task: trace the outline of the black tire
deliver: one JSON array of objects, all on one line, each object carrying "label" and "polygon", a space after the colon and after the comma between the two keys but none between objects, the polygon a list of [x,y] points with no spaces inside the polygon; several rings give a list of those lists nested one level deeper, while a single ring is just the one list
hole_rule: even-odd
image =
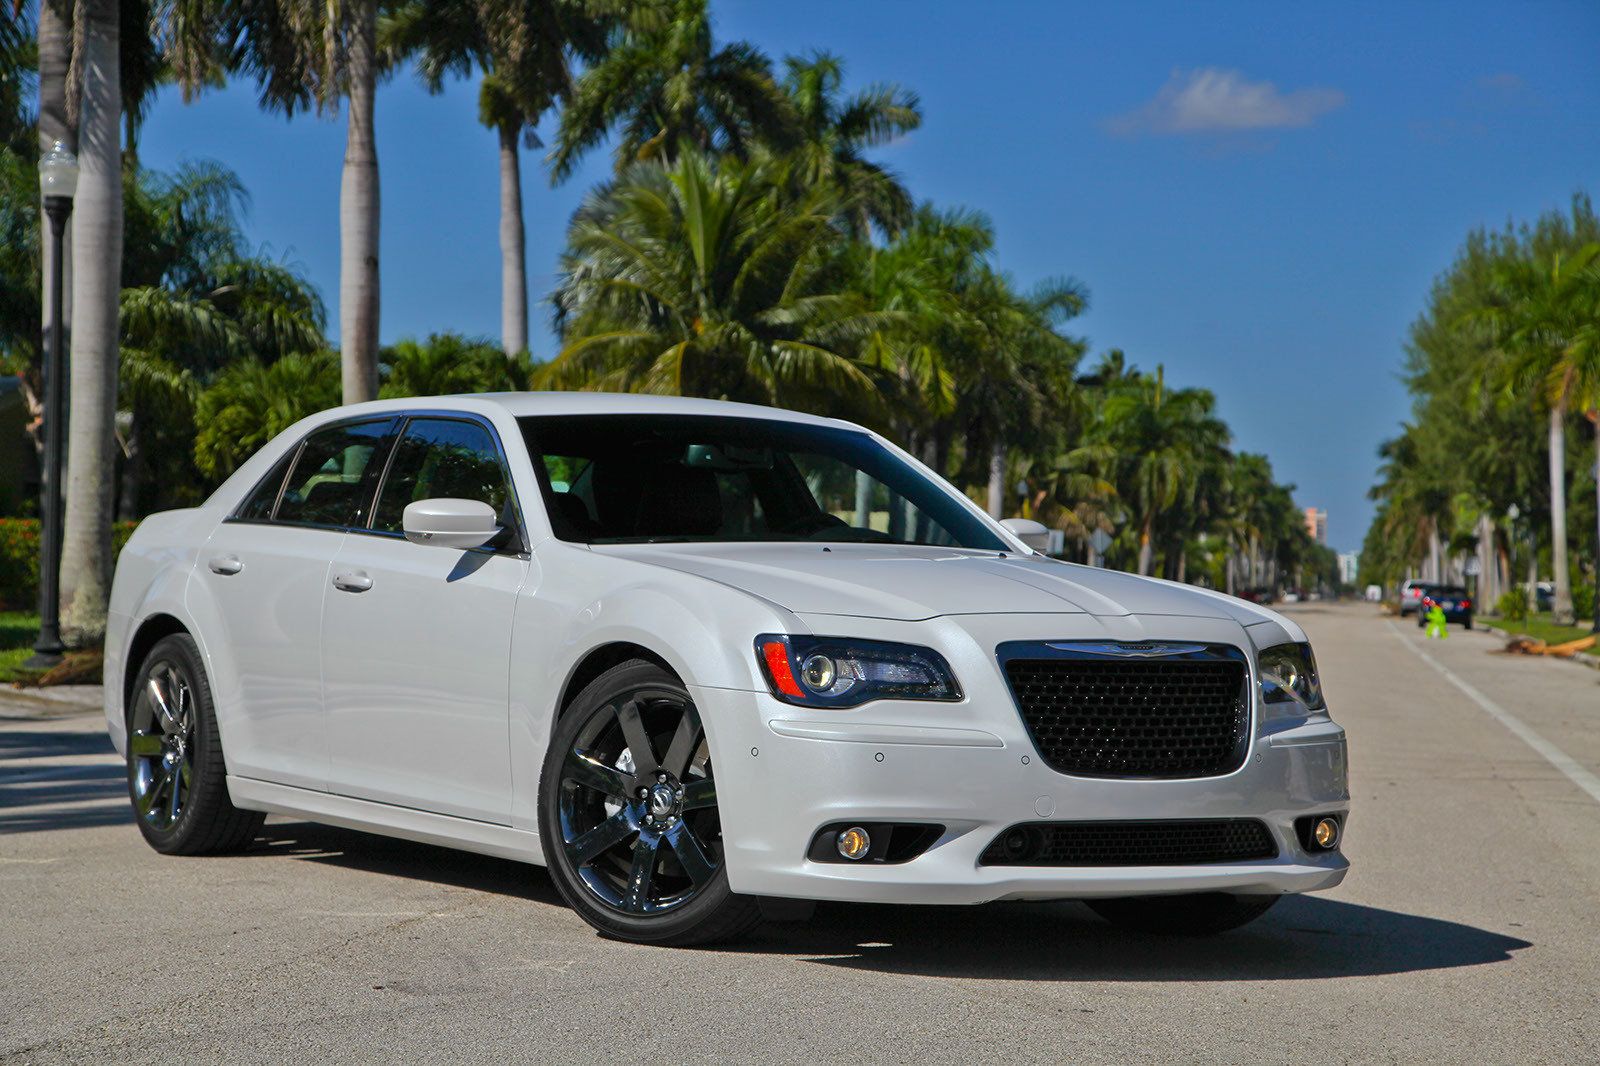
[{"label": "black tire", "polygon": [[[555,724],[539,784],[539,828],[550,875],[562,897],[587,922],[604,935],[636,943],[683,946],[733,939],[761,920],[757,899],[732,893],[725,869],[709,746],[690,695],[678,679],[655,663],[636,659],[611,668],[584,689]],[[642,761],[634,748],[648,749]]]},{"label": "black tire", "polygon": [[1084,901],[1098,915],[1117,926],[1149,934],[1172,936],[1210,936],[1238,928],[1254,920],[1271,908],[1282,897],[1275,895],[1238,895],[1223,893],[1205,893],[1189,895],[1136,897]]},{"label": "black tire", "polygon": [[128,707],[127,774],[135,821],[149,845],[163,854],[198,855],[241,850],[254,840],[265,814],[235,808],[227,792],[225,759],[208,682],[198,648],[188,633],[177,633],[161,639],[151,649],[141,666]]},{"label": "black tire", "polygon": [[1464,618],[1463,623],[1465,629],[1469,630],[1473,629],[1473,617],[1471,614],[1467,614]]},{"label": "black tire", "polygon": [[1418,628],[1425,628],[1425,617],[1419,613],[1418,618],[1416,623]]}]

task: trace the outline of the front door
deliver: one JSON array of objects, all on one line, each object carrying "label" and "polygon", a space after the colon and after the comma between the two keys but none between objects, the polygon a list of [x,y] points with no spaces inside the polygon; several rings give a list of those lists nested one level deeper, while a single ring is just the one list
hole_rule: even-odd
[{"label": "front door", "polygon": [[353,531],[342,544],[330,570],[323,614],[323,694],[329,728],[330,790],[340,794],[498,824],[510,823],[511,773],[508,740],[510,643],[515,600],[530,567],[518,544],[467,551],[407,542],[401,525],[404,506],[417,500],[447,497],[486,501],[515,523],[508,471],[496,439],[487,426],[470,418],[413,417],[401,433],[381,486],[370,529]]},{"label": "front door", "polygon": [[279,463],[234,515],[220,524],[201,551],[193,580],[204,583],[217,607],[221,629],[218,646],[229,649],[232,668],[216,671],[214,697],[228,744],[228,770],[232,774],[317,790],[326,788],[327,743],[321,698],[321,616],[330,567],[350,523],[364,523],[362,491],[372,489],[370,464],[394,422],[393,418],[336,425],[314,432]]}]

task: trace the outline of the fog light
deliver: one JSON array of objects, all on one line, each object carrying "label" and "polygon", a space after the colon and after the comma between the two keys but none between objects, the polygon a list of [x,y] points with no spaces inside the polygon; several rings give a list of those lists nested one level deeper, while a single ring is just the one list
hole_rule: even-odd
[{"label": "fog light", "polygon": [[859,860],[865,857],[871,848],[871,839],[867,831],[860,827],[852,827],[840,833],[837,839],[837,849],[840,855],[851,860]]},{"label": "fog light", "polygon": [[1337,820],[1331,817],[1324,817],[1317,820],[1313,826],[1312,837],[1315,845],[1323,850],[1331,850],[1337,845],[1339,836],[1339,826]]}]

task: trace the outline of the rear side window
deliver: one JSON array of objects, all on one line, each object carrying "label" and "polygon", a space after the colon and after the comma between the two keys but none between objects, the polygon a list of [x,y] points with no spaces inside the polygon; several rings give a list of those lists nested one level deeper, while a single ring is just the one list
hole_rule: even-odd
[{"label": "rear side window", "polygon": [[291,448],[287,455],[281,459],[258,485],[250,497],[237,511],[235,518],[246,521],[270,521],[289,467],[296,455],[296,449]]},{"label": "rear side window", "polygon": [[410,421],[395,448],[374,515],[373,530],[402,533],[404,508],[412,502],[436,498],[453,498],[473,500],[489,504],[499,514],[504,514],[509,488],[509,477],[491,433],[475,422],[438,418],[416,418]]},{"label": "rear side window", "polygon": [[275,515],[277,522],[325,526],[360,525],[364,520],[363,483],[373,458],[391,426],[390,420],[334,426],[315,433],[306,439],[290,473]]}]

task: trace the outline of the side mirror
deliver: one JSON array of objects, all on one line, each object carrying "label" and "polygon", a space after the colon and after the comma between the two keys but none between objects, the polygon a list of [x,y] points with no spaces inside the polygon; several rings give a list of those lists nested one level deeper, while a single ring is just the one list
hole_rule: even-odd
[{"label": "side mirror", "polygon": [[1000,524],[1035,552],[1044,553],[1048,551],[1050,536],[1050,529],[1038,521],[1022,518],[1008,518],[1001,520]]},{"label": "side mirror", "polygon": [[458,549],[480,548],[496,536],[500,530],[495,510],[489,504],[473,500],[450,498],[433,498],[414,502],[406,506],[403,513],[403,528],[406,538],[412,542]]}]

